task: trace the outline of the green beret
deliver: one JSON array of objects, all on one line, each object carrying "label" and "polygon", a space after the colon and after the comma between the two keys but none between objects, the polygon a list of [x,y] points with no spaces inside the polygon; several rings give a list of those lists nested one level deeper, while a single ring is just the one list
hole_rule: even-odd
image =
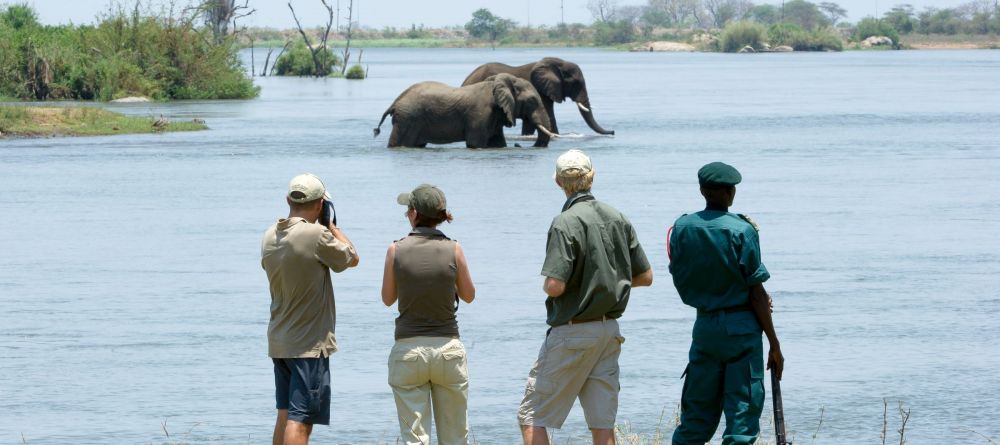
[{"label": "green beret", "polygon": [[742,177],[738,170],[727,164],[720,162],[712,162],[701,167],[698,172],[699,185],[704,186],[733,186],[741,182]]}]

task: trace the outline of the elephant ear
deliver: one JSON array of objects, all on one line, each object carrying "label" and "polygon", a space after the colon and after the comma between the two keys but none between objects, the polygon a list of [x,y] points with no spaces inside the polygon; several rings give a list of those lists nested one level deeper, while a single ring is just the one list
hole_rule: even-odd
[{"label": "elephant ear", "polygon": [[535,64],[531,72],[531,82],[541,96],[545,96],[554,102],[559,103],[563,103],[564,97],[562,87],[562,71],[557,65],[543,59],[543,60]]},{"label": "elephant ear", "polygon": [[513,94],[512,87],[509,83],[500,78],[496,78],[493,82],[493,95],[496,103],[504,113],[505,119],[505,127],[512,127],[515,123],[515,99]]}]

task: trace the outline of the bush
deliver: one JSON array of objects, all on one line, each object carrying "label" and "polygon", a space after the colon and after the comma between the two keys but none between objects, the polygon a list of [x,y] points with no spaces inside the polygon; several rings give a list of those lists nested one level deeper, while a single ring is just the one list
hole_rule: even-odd
[{"label": "bush", "polygon": [[[275,74],[282,76],[316,76],[316,67],[311,53],[303,41],[299,41],[283,53],[275,62]],[[340,65],[340,61],[337,55],[332,52],[329,48],[323,48],[318,52],[317,57],[322,61],[322,68],[327,76],[332,73],[334,66]]]},{"label": "bush", "polygon": [[843,42],[836,30],[829,28],[822,28],[812,32],[805,31],[797,25],[790,23],[779,23],[771,26],[768,30],[768,41],[773,46],[779,46],[783,45],[791,47],[797,51],[841,51],[843,48]]},{"label": "bush", "polygon": [[605,46],[622,44],[632,42],[636,40],[636,34],[634,25],[630,22],[625,20],[617,21],[594,23],[594,40],[595,44]]},{"label": "bush", "polygon": [[872,36],[885,36],[892,39],[894,47],[898,48],[900,45],[900,37],[898,32],[889,22],[875,19],[871,17],[863,18],[857,25],[853,37],[855,41],[860,42]]},{"label": "bush", "polygon": [[348,79],[364,79],[366,76],[366,70],[359,64],[355,64],[347,71],[345,77]]},{"label": "bush", "polygon": [[751,22],[739,21],[741,22],[730,22],[723,30],[719,39],[720,50],[724,52],[737,52],[746,46],[750,46],[757,50],[762,49],[767,30],[763,25]]},{"label": "bush", "polygon": [[109,100],[126,96],[145,96],[155,99],[222,99],[255,97],[260,92],[247,75],[239,59],[235,43],[230,38],[219,44],[214,43],[209,30],[194,28],[189,20],[141,14],[137,11],[110,13],[95,26],[38,26],[34,19],[34,11],[22,5],[14,5],[0,13],[0,87],[0,95],[35,100],[62,99]]}]

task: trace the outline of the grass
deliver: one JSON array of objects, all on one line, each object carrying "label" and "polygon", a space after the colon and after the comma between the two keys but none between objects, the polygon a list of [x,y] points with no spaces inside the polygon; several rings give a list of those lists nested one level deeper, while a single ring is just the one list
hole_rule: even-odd
[{"label": "grass", "polygon": [[[670,443],[672,432],[680,422],[678,406],[670,417],[666,417],[666,407],[661,411],[656,428],[651,434],[634,433],[630,423],[617,424],[614,429],[616,445],[666,445]],[[898,443],[902,445],[906,443],[906,427],[910,417],[911,409],[907,408],[902,401],[898,401],[898,407],[893,412],[888,408],[889,404],[887,399],[883,399],[882,431],[878,442],[873,439],[872,443],[884,445]],[[761,434],[756,445],[776,445],[772,435],[774,428],[772,419],[767,409],[761,419]],[[590,435],[587,431],[573,437],[557,438],[550,429],[549,434],[550,443],[554,445],[591,445]],[[190,433],[201,424],[201,421],[192,425],[179,441],[168,431],[165,419],[160,425],[169,445],[186,445]],[[960,432],[969,437],[976,436],[988,445],[1000,445],[997,440],[979,432],[965,427],[953,427],[953,431]],[[825,408],[820,407],[817,424],[809,442],[810,445],[814,445],[823,425]],[[399,444],[399,440],[387,440],[384,434],[376,442],[367,442],[379,445]],[[481,445],[474,431],[470,431],[470,445]],[[787,438],[788,443],[800,443],[791,430]],[[899,420],[895,422],[889,419],[897,416]],[[22,442],[27,443],[22,432]],[[249,436],[246,443],[251,443]],[[801,443],[807,443],[804,438]]]},{"label": "grass", "polygon": [[194,131],[208,129],[204,123],[190,122],[170,122],[163,125],[153,125],[157,121],[150,117],[128,116],[102,109],[86,107],[20,107],[2,106],[0,110],[0,137],[93,136],[123,134],[139,134],[181,131]]}]

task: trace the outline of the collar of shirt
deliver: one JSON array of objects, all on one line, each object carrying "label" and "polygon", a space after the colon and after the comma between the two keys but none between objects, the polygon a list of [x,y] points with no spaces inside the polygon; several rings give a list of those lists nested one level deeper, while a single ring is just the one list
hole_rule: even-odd
[{"label": "collar of shirt", "polygon": [[284,229],[292,226],[300,222],[308,222],[304,218],[300,217],[294,217],[290,218],[282,218],[278,220],[278,227]]},{"label": "collar of shirt", "polygon": [[437,236],[446,237],[444,233],[439,230],[426,227],[416,227],[410,232],[410,236],[418,235],[429,236]]},{"label": "collar of shirt", "polygon": [[591,201],[596,199],[590,191],[580,191],[582,192],[577,192],[570,196],[565,203],[562,209],[563,212],[569,209],[578,202],[582,202]]}]

